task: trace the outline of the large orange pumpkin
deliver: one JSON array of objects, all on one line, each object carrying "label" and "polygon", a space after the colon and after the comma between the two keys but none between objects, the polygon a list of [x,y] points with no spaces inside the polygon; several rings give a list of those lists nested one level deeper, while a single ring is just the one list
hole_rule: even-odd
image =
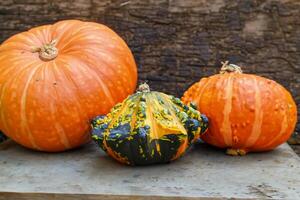
[{"label": "large orange pumpkin", "polygon": [[66,20],[50,25],[41,26],[13,36],[4,42],[0,48],[0,129],[9,137],[20,144],[33,149],[52,152],[60,151],[79,146],[89,140],[89,120],[100,114],[106,114],[116,103],[121,101],[135,90],[137,78],[137,71],[135,62],[131,52],[126,44],[117,34],[107,27],[97,23],[74,20]]},{"label": "large orange pumpkin", "polygon": [[295,126],[297,119],[296,106],[289,92],[279,84],[274,81],[259,76],[248,74],[243,74],[240,68],[235,65],[230,65],[226,62],[221,69],[221,73],[201,80],[193,85],[184,93],[183,102],[188,103],[193,102],[198,108],[200,112],[206,115],[209,119],[210,124],[207,133],[201,138],[206,142],[217,147],[223,148],[227,148],[227,153],[233,155],[243,155],[250,151],[265,151],[270,150],[283,143],[289,138]]}]

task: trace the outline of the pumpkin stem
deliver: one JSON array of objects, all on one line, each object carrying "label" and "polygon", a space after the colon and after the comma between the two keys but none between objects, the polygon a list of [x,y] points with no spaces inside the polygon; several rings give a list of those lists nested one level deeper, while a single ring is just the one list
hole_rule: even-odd
[{"label": "pumpkin stem", "polygon": [[50,42],[51,43],[46,44],[41,47],[35,47],[32,49],[32,53],[34,53],[38,52],[41,59],[44,60],[48,61],[53,59],[57,57],[58,53],[58,49],[55,47],[57,43],[57,40],[55,39]]},{"label": "pumpkin stem", "polygon": [[148,84],[146,82],[141,84],[140,84],[137,91],[140,92],[150,92],[150,88]]},{"label": "pumpkin stem", "polygon": [[242,156],[246,155],[247,151],[243,149],[236,149],[230,148],[226,150],[226,154],[228,155],[235,156]]},{"label": "pumpkin stem", "polygon": [[239,74],[243,73],[240,67],[236,65],[232,64],[229,64],[229,61],[224,61],[226,62],[221,62],[222,64],[221,71],[220,69],[220,74],[231,73],[239,73]]}]

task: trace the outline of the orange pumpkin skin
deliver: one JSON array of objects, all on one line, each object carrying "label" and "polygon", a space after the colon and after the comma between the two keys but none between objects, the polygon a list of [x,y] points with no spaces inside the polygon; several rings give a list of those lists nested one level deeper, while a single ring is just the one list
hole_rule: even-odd
[{"label": "orange pumpkin skin", "polygon": [[243,155],[250,151],[267,151],[273,149],[288,140],[294,129],[297,119],[297,112],[296,105],[289,92],[279,84],[274,81],[259,76],[248,74],[236,73],[232,73],[217,74],[201,80],[190,87],[184,94],[182,98],[183,102],[187,104],[193,102],[197,107],[199,111],[207,116],[210,123],[207,133],[201,138],[206,142],[214,146],[222,148],[227,148],[227,153],[234,155]]},{"label": "orange pumpkin skin", "polygon": [[76,20],[66,20],[50,25],[41,26],[13,36],[4,42],[0,47],[0,129],[9,137],[18,143],[32,149],[51,152],[61,151],[80,146],[90,140],[89,133],[89,120],[100,114],[106,114],[116,103],[120,102],[135,90],[137,78],[137,71],[135,62],[132,54],[125,42],[114,32],[106,26],[91,22],[84,22]]}]

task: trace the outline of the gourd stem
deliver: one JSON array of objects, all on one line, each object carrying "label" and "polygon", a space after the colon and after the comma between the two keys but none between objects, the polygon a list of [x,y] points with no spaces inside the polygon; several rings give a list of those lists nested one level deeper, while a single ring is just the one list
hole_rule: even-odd
[{"label": "gourd stem", "polygon": [[141,84],[140,84],[137,90],[139,92],[150,92],[150,88],[148,84],[146,82]]},{"label": "gourd stem", "polygon": [[41,47],[36,47],[32,48],[32,53],[34,53],[38,52],[39,53],[39,57],[43,60],[50,61],[48,60],[52,60],[57,57],[58,53],[58,49],[55,47],[57,43],[57,40],[55,39],[50,42],[51,43],[45,44]]},{"label": "gourd stem", "polygon": [[239,73],[239,74],[243,73],[240,67],[236,65],[232,64],[229,64],[229,61],[224,61],[226,62],[221,62],[222,64],[221,71],[220,69],[220,74],[231,73]]}]

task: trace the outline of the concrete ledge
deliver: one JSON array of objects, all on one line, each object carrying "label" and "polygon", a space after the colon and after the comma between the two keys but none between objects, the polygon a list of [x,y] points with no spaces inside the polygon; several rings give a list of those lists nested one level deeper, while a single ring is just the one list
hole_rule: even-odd
[{"label": "concrete ledge", "polygon": [[271,152],[256,154],[250,154],[244,157],[234,157],[226,156],[223,151],[212,148],[204,144],[197,145],[187,154],[179,160],[169,164],[143,167],[132,167],[120,165],[105,154],[92,143],[75,150],[58,154],[35,152],[21,147],[9,141],[0,145],[0,199],[109,199],[222,199],[226,198],[249,199],[300,199],[300,161],[298,156],[285,144]]}]

